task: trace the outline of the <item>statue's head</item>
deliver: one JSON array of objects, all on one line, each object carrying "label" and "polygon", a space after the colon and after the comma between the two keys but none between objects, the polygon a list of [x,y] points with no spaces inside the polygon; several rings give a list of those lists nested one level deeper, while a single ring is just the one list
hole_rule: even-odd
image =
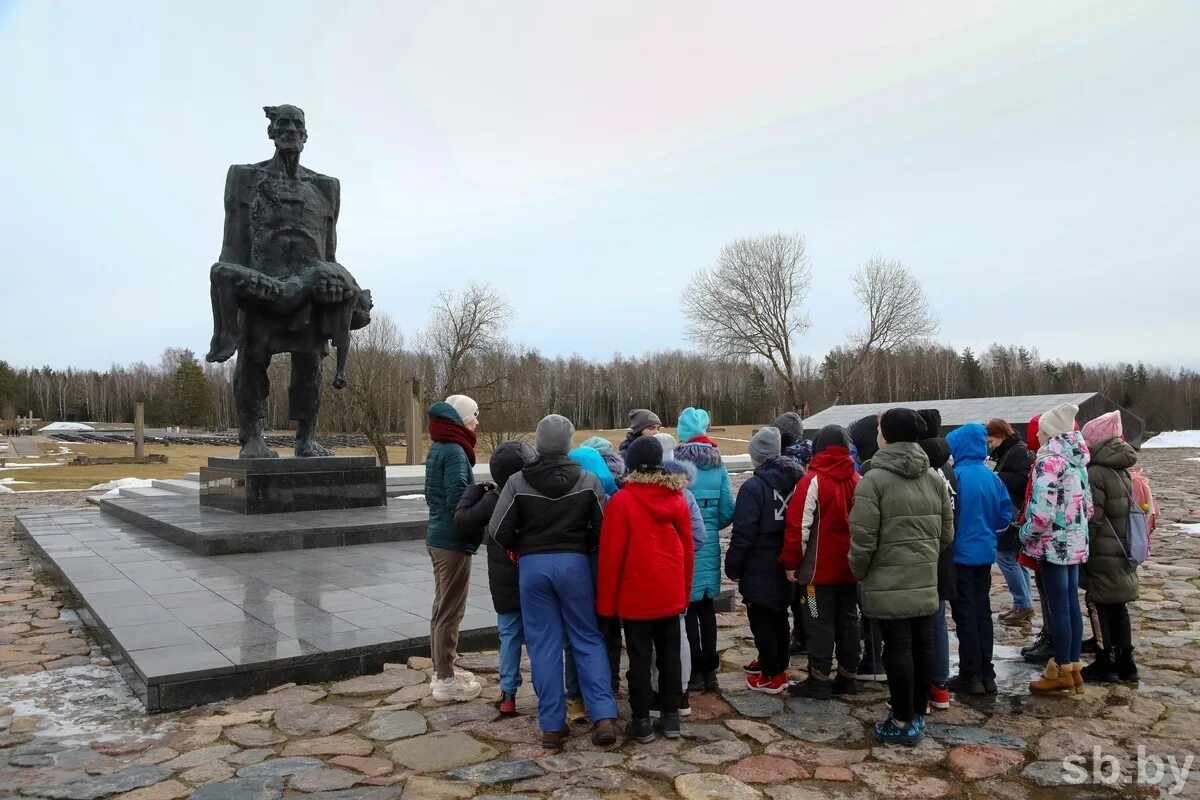
[{"label": "statue's head", "polygon": [[264,110],[269,120],[268,137],[274,141],[277,151],[301,152],[307,139],[304,111],[298,107],[291,105],[265,106]]}]

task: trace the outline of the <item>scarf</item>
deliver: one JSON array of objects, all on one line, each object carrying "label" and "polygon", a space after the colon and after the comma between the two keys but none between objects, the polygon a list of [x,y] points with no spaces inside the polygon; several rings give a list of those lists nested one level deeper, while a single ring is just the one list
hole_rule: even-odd
[{"label": "scarf", "polygon": [[690,444],[701,443],[709,445],[715,448],[718,447],[717,443],[710,438],[705,434],[701,434],[692,437],[687,440],[686,444]]},{"label": "scarf", "polygon": [[458,423],[436,416],[429,416],[429,430],[431,440],[435,442],[458,444],[464,451],[472,467],[476,466],[476,459],[475,448],[477,437],[475,432]]}]

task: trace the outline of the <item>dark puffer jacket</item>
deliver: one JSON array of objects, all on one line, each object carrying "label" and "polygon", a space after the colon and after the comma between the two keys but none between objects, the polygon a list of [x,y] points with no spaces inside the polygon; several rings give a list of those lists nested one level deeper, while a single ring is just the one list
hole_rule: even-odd
[{"label": "dark puffer jacket", "polygon": [[725,574],[732,580],[739,581],[739,590],[745,602],[779,610],[787,609],[793,599],[794,589],[779,561],[783,547],[787,507],[805,470],[797,460],[787,456],[774,456],[767,459],[741,487],[736,500],[731,538],[725,557]]},{"label": "dark puffer jacket", "polygon": [[605,493],[599,480],[594,474],[583,471],[580,466],[566,455],[542,454],[509,480],[501,493],[489,527],[492,536],[500,546],[521,556],[550,553],[589,553],[597,549],[602,521]]},{"label": "dark puffer jacket", "polygon": [[1129,546],[1128,523],[1132,485],[1128,470],[1137,463],[1137,455],[1132,446],[1118,438],[1113,438],[1093,449],[1087,470],[1095,507],[1089,526],[1090,547],[1088,560],[1081,565],[1080,582],[1091,602],[1102,604],[1131,603],[1139,598],[1139,587],[1136,569],[1129,564],[1126,555]]},{"label": "dark puffer jacket", "polygon": [[1013,506],[1013,514],[1014,522],[998,540],[997,550],[1012,552],[1019,550],[1020,545],[1018,533],[1019,526],[1015,521],[1024,510],[1026,491],[1034,461],[1033,455],[1017,434],[1013,434],[1000,443],[993,452],[995,463],[995,472],[1005,486]]},{"label": "dark puffer jacket", "polygon": [[[496,484],[473,484],[466,489],[455,512],[454,523],[457,530],[465,538],[477,542],[483,539],[500,494],[508,480],[537,455],[529,443],[514,440],[501,443],[494,452],[489,463],[492,478]],[[497,613],[514,613],[520,611],[519,579],[517,562],[513,556],[489,536],[487,540],[488,582],[494,608]]]}]

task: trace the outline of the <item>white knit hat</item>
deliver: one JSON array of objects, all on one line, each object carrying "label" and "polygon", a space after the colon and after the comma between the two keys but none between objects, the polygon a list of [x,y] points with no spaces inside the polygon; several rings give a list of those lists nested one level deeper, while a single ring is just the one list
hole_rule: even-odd
[{"label": "white knit hat", "polygon": [[468,425],[479,418],[479,408],[478,403],[468,396],[455,394],[446,398],[445,402],[454,408],[464,425]]},{"label": "white knit hat", "polygon": [[1075,424],[1075,417],[1079,409],[1076,405],[1069,403],[1064,403],[1042,414],[1038,422],[1038,433],[1039,441],[1043,444],[1057,436],[1074,430]]}]

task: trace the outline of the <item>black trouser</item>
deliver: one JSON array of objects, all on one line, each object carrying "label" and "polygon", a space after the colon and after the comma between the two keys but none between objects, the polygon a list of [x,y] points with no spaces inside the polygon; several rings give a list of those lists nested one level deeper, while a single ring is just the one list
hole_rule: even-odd
[{"label": "black trouser", "polygon": [[610,667],[612,691],[614,695],[618,694],[620,683],[620,667],[622,647],[622,621],[616,617],[598,617],[598,627],[605,641]]},{"label": "black trouser", "polygon": [[[833,659],[836,645],[837,662],[839,674],[850,679],[855,678],[861,657],[859,620],[856,585],[843,586],[815,586],[812,601],[804,604],[807,619],[805,624],[809,634],[808,645],[808,670],[811,677],[821,680],[831,679]],[[798,587],[798,594],[806,596],[807,587]]]},{"label": "black trouser", "polygon": [[790,608],[792,619],[791,636],[799,645],[806,645],[807,639],[806,618],[808,614],[806,609],[805,598],[805,587],[796,586]]},{"label": "black trouser", "polygon": [[759,666],[764,676],[774,676],[787,670],[790,659],[790,636],[787,611],[783,609],[774,609],[758,604],[747,604],[747,613],[751,630],[758,653]]},{"label": "black trouser", "polygon": [[715,610],[712,597],[690,602],[685,619],[687,632],[692,658],[692,669],[695,674],[715,670],[719,667],[716,646],[717,630]]},{"label": "black trouser", "polygon": [[934,652],[932,628],[932,614],[921,617],[878,621],[884,641],[883,661],[885,665],[893,715],[897,721],[906,722],[912,721],[916,713],[925,714],[933,675]]},{"label": "black trouser", "polygon": [[994,636],[990,605],[991,565],[968,566],[955,564],[956,582],[954,598],[951,603],[952,615],[955,623],[959,654],[959,675],[966,678],[994,679],[995,673],[992,661]]},{"label": "black trouser", "polygon": [[1115,604],[1095,604],[1098,621],[1098,634],[1097,647],[1112,652],[1132,646],[1130,618],[1126,604],[1122,603]]},{"label": "black trouser", "polygon": [[1051,613],[1049,605],[1049,601],[1041,571],[1040,569],[1033,571],[1035,584],[1038,594],[1042,617],[1042,626],[1041,631],[1045,640],[1049,642],[1053,642],[1053,627],[1051,623]]},{"label": "black trouser", "polygon": [[863,616],[861,620],[861,634],[863,646],[861,662],[877,667],[883,666],[882,656],[883,638],[878,621],[869,619]]},{"label": "black trouser", "polygon": [[678,615],[652,620],[624,620],[625,644],[629,658],[629,669],[626,675],[629,689],[629,699],[634,719],[647,719],[651,708],[651,659],[656,658],[658,673],[658,707],[665,715],[678,713],[682,684],[680,658],[680,640]]}]

